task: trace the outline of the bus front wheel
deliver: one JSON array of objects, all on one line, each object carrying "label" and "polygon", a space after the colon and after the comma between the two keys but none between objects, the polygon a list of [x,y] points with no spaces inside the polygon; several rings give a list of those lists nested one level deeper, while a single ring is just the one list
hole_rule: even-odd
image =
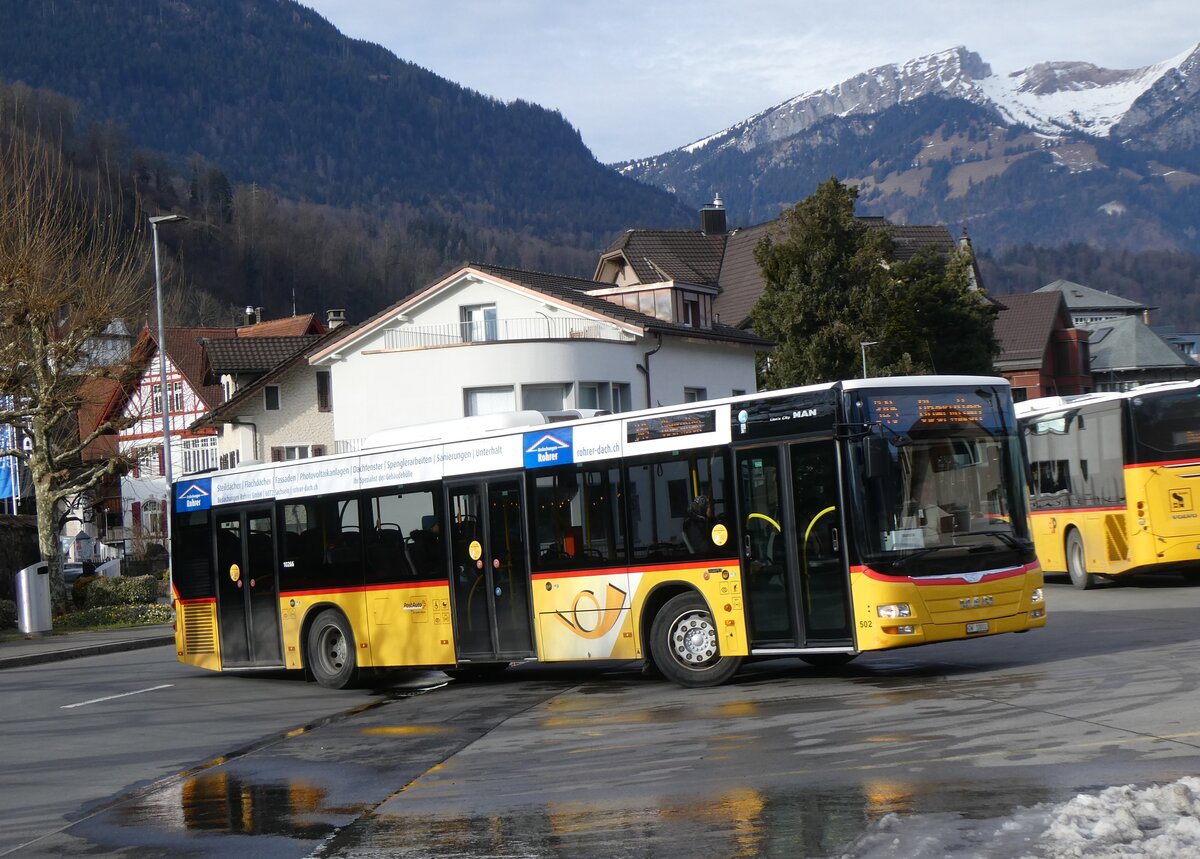
[{"label": "bus front wheel", "polygon": [[684,687],[702,687],[719,685],[727,681],[738,669],[742,661],[741,657],[723,657],[720,653],[717,627],[705,602],[697,593],[684,593],[671,598],[655,616],[650,632],[650,649],[654,663],[666,678]]},{"label": "bus front wheel", "polygon": [[326,609],[317,616],[309,632],[307,643],[307,652],[310,671],[318,684],[326,688],[343,689],[351,685],[357,674],[355,641],[349,623],[341,613],[332,609]]},{"label": "bus front wheel", "polygon": [[1072,529],[1068,536],[1066,543],[1066,557],[1069,576],[1074,587],[1080,590],[1087,590],[1093,588],[1096,583],[1096,577],[1088,572],[1086,562],[1086,556],[1083,539],[1079,531]]}]

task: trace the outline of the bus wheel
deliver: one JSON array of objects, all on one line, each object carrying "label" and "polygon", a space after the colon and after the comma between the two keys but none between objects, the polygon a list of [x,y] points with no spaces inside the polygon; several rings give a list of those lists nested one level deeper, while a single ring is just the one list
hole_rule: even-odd
[{"label": "bus wheel", "polygon": [[721,657],[719,649],[717,628],[705,603],[695,592],[676,595],[664,605],[653,621],[650,636],[650,649],[654,662],[666,678],[684,687],[701,687],[718,685],[725,682],[737,671],[742,661],[742,657]]},{"label": "bus wheel", "polygon": [[1066,556],[1068,572],[1074,587],[1080,590],[1087,590],[1093,588],[1096,583],[1096,577],[1087,571],[1085,550],[1083,540],[1078,530],[1072,529],[1067,537],[1066,546]]},{"label": "bus wheel", "polygon": [[308,664],[314,678],[319,685],[329,688],[340,689],[346,688],[352,684],[357,674],[355,642],[349,623],[341,613],[332,609],[327,609],[318,615],[309,631],[307,642]]}]

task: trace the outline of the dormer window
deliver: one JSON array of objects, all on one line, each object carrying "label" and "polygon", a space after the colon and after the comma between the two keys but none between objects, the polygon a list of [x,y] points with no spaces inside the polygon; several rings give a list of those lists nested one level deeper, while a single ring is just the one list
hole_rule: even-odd
[{"label": "dormer window", "polygon": [[685,294],[682,299],[682,313],[680,321],[681,324],[692,327],[700,327],[700,301],[698,296]]}]

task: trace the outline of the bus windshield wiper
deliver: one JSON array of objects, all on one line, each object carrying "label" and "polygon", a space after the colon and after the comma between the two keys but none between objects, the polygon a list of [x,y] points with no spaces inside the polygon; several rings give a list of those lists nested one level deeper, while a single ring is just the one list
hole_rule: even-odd
[{"label": "bus windshield wiper", "polygon": [[965,536],[982,536],[995,538],[1003,543],[1010,548],[1021,550],[1029,550],[1033,545],[1031,541],[1021,539],[1009,533],[1000,531],[974,531]]}]

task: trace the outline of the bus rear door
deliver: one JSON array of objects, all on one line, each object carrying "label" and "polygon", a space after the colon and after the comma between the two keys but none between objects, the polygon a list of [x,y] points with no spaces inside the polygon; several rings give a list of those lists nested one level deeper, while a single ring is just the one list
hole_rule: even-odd
[{"label": "bus rear door", "polygon": [[515,660],[534,656],[531,614],[530,585],[524,536],[525,522],[521,482],[516,475],[448,485],[449,525],[452,555],[453,593],[457,652],[461,660],[474,662]]}]

